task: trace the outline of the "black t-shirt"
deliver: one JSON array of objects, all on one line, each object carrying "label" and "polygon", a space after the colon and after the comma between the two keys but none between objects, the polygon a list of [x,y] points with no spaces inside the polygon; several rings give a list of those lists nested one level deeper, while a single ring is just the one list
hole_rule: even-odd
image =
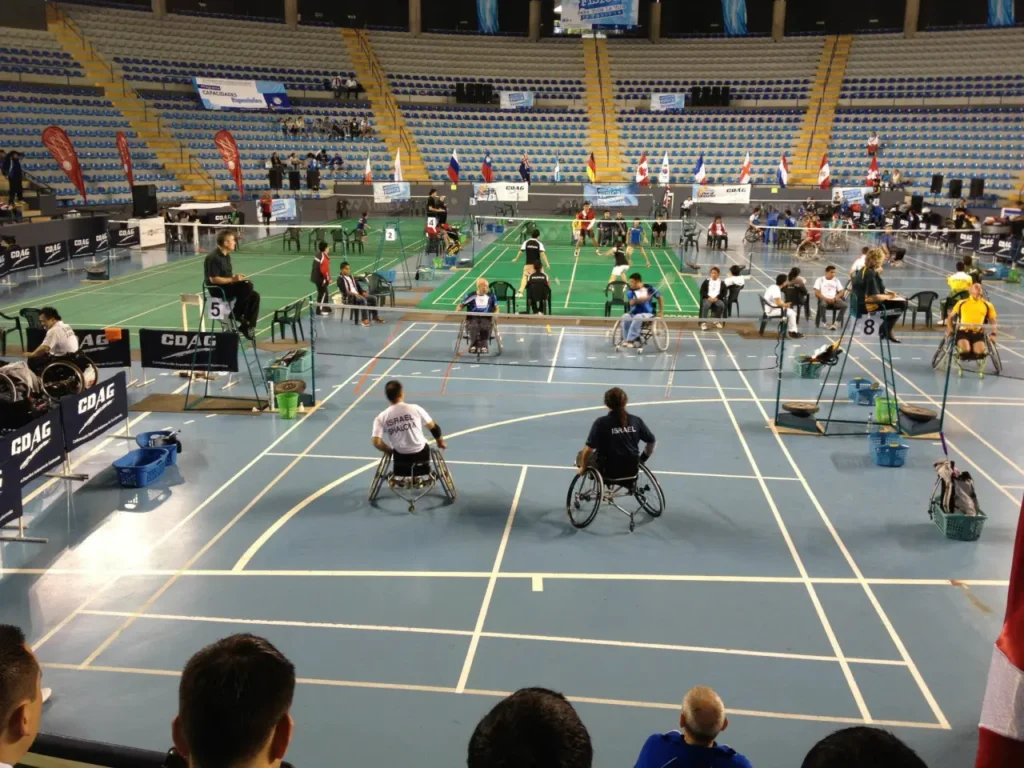
[{"label": "black t-shirt", "polygon": [[620,247],[616,247],[614,251],[615,266],[619,266],[628,265],[628,261],[625,250]]},{"label": "black t-shirt", "polygon": [[219,248],[208,254],[204,261],[204,278],[207,284],[211,284],[210,278],[216,277],[223,278],[229,278],[234,275],[230,255],[223,254]]},{"label": "black t-shirt", "polygon": [[652,232],[655,233],[663,232],[667,232],[667,222],[657,222],[652,225]]},{"label": "black t-shirt", "polygon": [[880,295],[885,293],[885,287],[880,275],[876,271],[865,268],[854,275],[853,284],[853,291],[857,298],[858,308],[858,312],[863,312],[868,311],[866,305],[866,297],[871,296]]},{"label": "black t-shirt", "polygon": [[548,278],[546,273],[542,272],[533,272],[528,277],[528,287],[535,284],[546,285],[548,284]]},{"label": "black t-shirt", "polygon": [[542,245],[540,241],[534,238],[530,238],[524,242],[523,249],[525,253],[525,260],[526,264],[542,263],[540,255],[542,250]]},{"label": "black t-shirt", "polygon": [[594,421],[585,444],[600,456],[606,458],[612,457],[627,458],[637,457],[640,452],[640,440],[649,445],[655,442],[655,437],[641,418],[633,414],[627,414],[627,422],[625,427],[621,426],[618,416],[610,412]]},{"label": "black t-shirt", "polygon": [[1012,237],[1021,238],[1024,234],[1024,217],[1018,217],[1010,221]]}]

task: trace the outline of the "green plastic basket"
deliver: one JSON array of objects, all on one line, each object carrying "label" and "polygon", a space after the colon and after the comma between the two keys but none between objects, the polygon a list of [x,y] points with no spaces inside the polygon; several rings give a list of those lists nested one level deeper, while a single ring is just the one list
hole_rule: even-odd
[{"label": "green plastic basket", "polygon": [[886,425],[893,425],[897,423],[898,405],[896,398],[875,397],[875,419],[876,423]]},{"label": "green plastic basket", "polygon": [[279,413],[282,419],[295,419],[297,414],[299,397],[298,393],[291,392],[287,393],[281,393],[276,395],[277,405]]},{"label": "green plastic basket", "polygon": [[1015,268],[1011,268],[1008,273],[1005,279],[1005,282],[1010,283],[1021,283],[1021,278],[1019,270]]},{"label": "green plastic basket", "polygon": [[289,370],[287,366],[272,365],[264,368],[264,373],[265,377],[268,382],[279,383],[286,380],[288,378]]},{"label": "green plastic basket", "polygon": [[794,369],[800,378],[819,378],[823,365],[821,362],[801,361],[795,361]]},{"label": "green plastic basket", "polygon": [[932,501],[930,511],[933,521],[946,538],[961,541],[975,541],[980,538],[987,516],[979,510],[979,514],[974,516],[959,514],[946,514],[942,509],[941,505],[936,501]]},{"label": "green plastic basket", "polygon": [[312,354],[307,352],[307,353],[292,363],[287,367],[290,374],[302,373],[310,370],[312,363]]}]

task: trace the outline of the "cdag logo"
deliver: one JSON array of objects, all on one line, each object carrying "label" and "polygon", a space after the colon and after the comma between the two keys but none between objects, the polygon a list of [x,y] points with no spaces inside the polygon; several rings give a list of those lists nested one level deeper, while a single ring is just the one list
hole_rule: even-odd
[{"label": "cdag logo", "polygon": [[118,236],[118,245],[124,245],[134,240],[138,235],[138,227],[127,227],[129,228],[118,229],[117,238]]},{"label": "cdag logo", "polygon": [[113,382],[108,385],[96,388],[78,402],[77,412],[81,416],[92,412],[80,428],[79,434],[83,433],[101,413],[113,404],[115,395],[115,386]]},{"label": "cdag logo", "polygon": [[44,246],[43,257],[43,264],[46,265],[55,263],[63,258],[64,248],[64,244],[62,243],[54,243]]},{"label": "cdag logo", "polygon": [[83,350],[100,348],[109,346],[109,341],[104,333],[85,333],[79,337],[79,341],[80,345]]},{"label": "cdag logo", "polygon": [[185,348],[181,351],[164,355],[165,360],[182,357],[196,353],[212,353],[216,347],[216,337],[212,335],[202,335],[198,334],[191,336],[183,334],[166,333],[161,335],[160,342],[164,346]]},{"label": "cdag logo", "polygon": [[11,457],[16,458],[25,453],[29,454],[20,462],[20,468],[24,469],[39,452],[48,446],[52,436],[51,423],[47,421],[37,426],[32,430],[12,440],[11,445]]},{"label": "cdag logo", "polygon": [[109,248],[109,237],[108,233],[104,232],[95,235],[95,250],[103,250]]},{"label": "cdag logo", "polygon": [[76,255],[91,252],[92,248],[92,238],[77,238],[72,241],[73,253],[72,255]]},{"label": "cdag logo", "polygon": [[11,269],[16,270],[17,269],[27,262],[31,260],[33,255],[31,246],[18,249],[14,249],[10,252],[11,260]]}]

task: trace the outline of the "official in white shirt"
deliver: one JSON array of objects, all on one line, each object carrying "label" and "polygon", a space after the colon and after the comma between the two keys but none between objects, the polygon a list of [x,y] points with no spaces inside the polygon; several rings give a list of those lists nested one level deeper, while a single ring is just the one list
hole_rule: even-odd
[{"label": "official in white shirt", "polygon": [[374,421],[372,435],[372,445],[383,453],[392,455],[395,475],[403,476],[411,474],[411,466],[430,462],[430,450],[423,434],[425,429],[431,433],[440,449],[446,448],[441,429],[423,408],[417,405],[405,403],[403,387],[399,381],[393,380],[386,383],[385,394],[391,405],[379,414]]},{"label": "official in white shirt", "polygon": [[774,285],[769,287],[764,294],[764,301],[770,306],[765,310],[768,317],[785,317],[787,325],[788,335],[790,339],[802,338],[802,334],[798,330],[796,312],[789,303],[783,300],[782,287],[787,281],[787,274],[778,274]]},{"label": "official in white shirt", "polygon": [[829,309],[837,309],[836,321],[825,327],[829,330],[836,330],[842,326],[848,305],[843,296],[844,288],[841,281],[836,278],[836,266],[830,265],[826,267],[824,275],[816,279],[813,287],[814,293],[818,300],[818,306],[816,316],[816,326],[825,319],[825,312]]},{"label": "official in white shirt", "polygon": [[40,321],[46,332],[43,342],[34,350],[28,354],[28,364],[31,370],[38,374],[56,357],[64,357],[74,355],[79,352],[79,341],[73,330],[67,323],[63,322],[60,315],[54,307],[45,307],[40,310]]},{"label": "official in white shirt", "polygon": [[40,729],[41,715],[45,696],[41,684],[42,676],[40,666],[21,629],[15,626],[0,624],[0,768],[9,768],[18,764],[29,751]]}]

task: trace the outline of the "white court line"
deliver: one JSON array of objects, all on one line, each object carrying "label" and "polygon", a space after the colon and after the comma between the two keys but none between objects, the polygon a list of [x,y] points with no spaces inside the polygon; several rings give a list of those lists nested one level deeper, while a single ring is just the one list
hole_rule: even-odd
[{"label": "white court line", "polygon": [[[761,477],[760,482],[761,489],[779,528],[781,534],[799,572],[819,620],[847,681],[851,694],[862,717],[867,723],[872,721],[867,705],[819,598],[816,589],[809,579],[809,575],[790,535],[786,524],[765,481]],[[761,476],[760,468],[749,446],[725,392],[721,390],[720,397],[750,465],[756,475]],[[698,334],[694,333],[694,338],[711,376],[713,381],[718,384],[719,380]],[[752,396],[756,396],[751,389]]]},{"label": "white court line", "polygon": [[578,256],[573,260],[573,265],[570,282],[568,288],[566,295],[565,303],[563,308],[568,308],[572,291],[574,285],[579,258]]},{"label": "white court line", "polygon": [[[690,287],[689,282],[686,278],[688,278],[677,271],[673,261],[673,257],[667,249],[665,249],[665,255],[670,265],[670,270],[675,274],[679,275],[682,284],[689,294],[691,299],[696,306],[699,312],[701,302]],[[657,258],[657,253],[652,249],[656,264],[661,268],[660,263]]]},{"label": "white court line", "polygon": [[[863,574],[850,552],[841,538],[778,431],[773,426],[772,432],[780,449],[794,472],[800,479],[805,491],[855,576],[860,581],[864,591],[918,686],[924,698],[931,709],[940,727],[947,730],[951,728],[949,723],[910,655],[905,645],[871,587],[864,578]],[[721,334],[717,334],[726,352],[735,365],[740,376],[750,393],[754,396],[754,391],[747,377],[739,368],[738,362]],[[772,426],[772,419],[759,401],[757,405],[767,425]]]},{"label": "white court line", "polygon": [[528,469],[524,466],[521,470],[501,541],[492,568],[473,634],[471,638],[458,683],[456,687],[456,692],[462,693],[465,689],[482,633],[487,614],[512,528]]},{"label": "white court line", "polygon": [[[662,282],[668,289],[678,312],[682,311],[681,306],[669,280],[655,252],[652,254],[655,258],[655,263],[659,270],[662,276]],[[675,271],[670,262],[670,267],[673,271],[674,274],[676,272]],[[690,290],[688,284],[686,284],[687,289]],[[698,303],[698,310],[699,308],[699,301]]]},{"label": "white court line", "polygon": [[556,345],[556,347],[547,378],[547,383],[551,383],[555,373],[559,354],[565,332],[564,326],[560,331]]},{"label": "white court line", "polygon": [[[475,689],[467,688],[460,692],[451,687],[309,678],[296,678],[297,684],[346,688],[453,694],[457,693],[499,700],[511,695],[510,691]],[[866,721],[858,718],[743,709],[730,706],[728,713],[732,716],[814,722],[849,725],[866,725]],[[74,664],[51,662],[41,662],[42,668],[92,673],[111,673],[166,677],[180,677],[181,671],[150,668],[136,668],[112,666],[92,666],[84,669]],[[655,702],[575,696],[566,695],[571,702],[643,709],[679,711],[679,702]],[[892,728],[912,728],[937,731],[941,727],[933,723],[909,721],[873,720],[870,725]]]}]

